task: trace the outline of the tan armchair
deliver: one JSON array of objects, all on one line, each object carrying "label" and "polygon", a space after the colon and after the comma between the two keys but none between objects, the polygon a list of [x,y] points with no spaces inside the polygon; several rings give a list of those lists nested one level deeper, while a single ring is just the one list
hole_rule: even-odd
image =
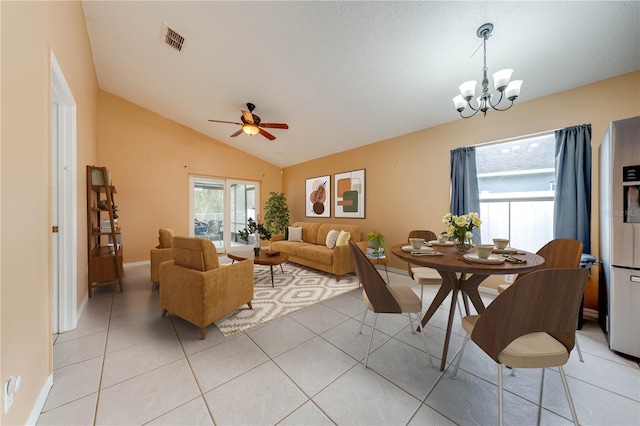
[{"label": "tan armchair", "polygon": [[173,259],[173,246],[174,232],[168,228],[161,228],[159,231],[159,245],[150,250],[150,264],[152,288],[159,284],[159,265],[163,262],[168,261]]},{"label": "tan armchair", "polygon": [[254,289],[253,272],[253,260],[249,259],[229,265],[220,266],[216,249],[212,242],[204,239],[175,236],[173,243],[173,260],[160,264],[160,305],[163,310],[162,317],[166,315],[167,311],[176,315],[201,328],[201,340],[205,339],[207,326],[245,304],[251,309]]}]

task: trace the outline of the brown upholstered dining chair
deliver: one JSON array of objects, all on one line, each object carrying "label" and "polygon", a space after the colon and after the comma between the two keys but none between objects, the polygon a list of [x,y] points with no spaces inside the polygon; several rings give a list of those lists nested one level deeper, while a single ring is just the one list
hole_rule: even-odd
[{"label": "brown upholstered dining chair", "polygon": [[[555,239],[550,241],[538,250],[537,254],[546,260],[540,269],[570,268],[579,268],[583,245],[581,241],[570,239]],[[510,286],[515,284],[527,274],[519,274],[513,284],[502,284],[498,286],[498,293],[500,294]],[[580,361],[585,362],[578,342],[576,339],[576,349]],[[515,370],[512,370],[512,374],[515,374]]]},{"label": "brown upholstered dining chair", "polygon": [[[357,244],[350,240],[349,242],[358,278],[363,286],[363,301],[367,309],[375,313],[366,356],[363,364],[366,369],[377,318],[380,313],[408,314],[412,331],[415,329],[411,319],[411,314],[414,313],[418,319],[419,329],[429,360],[429,365],[433,366],[431,355],[422,326],[420,315],[422,305],[420,300],[410,287],[402,285],[387,285],[382,277]],[[366,310],[363,314],[363,321],[360,328],[360,334],[363,327]]]},{"label": "brown upholstered dining chair", "polygon": [[578,424],[577,416],[563,368],[575,343],[575,333],[580,303],[586,283],[588,271],[582,268],[573,269],[544,269],[531,272],[504,291],[491,303],[481,315],[465,316],[461,324],[467,334],[462,344],[452,376],[455,379],[469,337],[488,355],[498,364],[498,398],[499,424],[503,425],[503,365],[518,368],[543,368],[539,407],[540,414],[544,382],[544,369],[548,367],[558,367],[564,387],[574,423]]}]

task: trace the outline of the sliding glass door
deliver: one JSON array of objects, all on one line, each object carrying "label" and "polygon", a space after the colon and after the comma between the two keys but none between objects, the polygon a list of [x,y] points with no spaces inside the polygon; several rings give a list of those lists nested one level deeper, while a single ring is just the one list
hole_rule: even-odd
[{"label": "sliding glass door", "polygon": [[249,218],[256,219],[259,203],[259,182],[244,181],[194,176],[190,176],[190,232],[192,236],[211,240],[219,252],[225,252],[234,247],[253,245],[253,235],[247,244],[240,239],[239,231],[245,228]]}]

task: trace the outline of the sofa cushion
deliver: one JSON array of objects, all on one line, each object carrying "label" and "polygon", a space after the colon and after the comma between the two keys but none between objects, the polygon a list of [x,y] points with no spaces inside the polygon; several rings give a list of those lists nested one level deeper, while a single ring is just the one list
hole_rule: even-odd
[{"label": "sofa cushion", "polygon": [[174,263],[180,266],[201,271],[206,271],[218,268],[219,266],[217,251],[213,243],[208,240],[199,238],[183,237],[176,236],[173,241],[174,245],[173,254]]},{"label": "sofa cushion", "polygon": [[303,234],[303,229],[300,227],[295,227],[289,226],[288,229],[288,241],[302,242],[303,240],[302,236]]},{"label": "sofa cushion", "polygon": [[351,236],[349,231],[340,231],[336,242],[336,246],[342,246],[347,245],[348,242]]},{"label": "sofa cushion", "polygon": [[296,222],[291,226],[298,227],[303,227],[302,237],[303,241],[312,244],[325,244],[326,234],[319,240],[317,238],[319,228],[321,224],[312,222]]},{"label": "sofa cushion", "polygon": [[317,232],[317,244],[321,244],[325,243],[327,235],[331,230],[346,231],[350,232],[351,236],[350,239],[354,241],[354,242],[358,242],[362,240],[362,234],[359,225],[335,224],[327,223],[320,226]]},{"label": "sofa cushion", "polygon": [[332,265],[333,263],[334,255],[333,257],[334,252],[332,249],[328,249],[325,245],[313,245],[309,244],[307,245],[301,246],[296,249],[296,256],[315,262],[328,265]]},{"label": "sofa cushion", "polygon": [[332,230],[327,234],[326,241],[326,245],[328,249],[332,249],[335,247],[337,239],[339,235],[339,231],[337,230]]},{"label": "sofa cushion", "polygon": [[270,245],[271,250],[279,251],[283,253],[286,253],[290,255],[295,256],[298,248],[304,246],[310,245],[309,243],[288,241],[284,240],[278,241],[272,241]]}]

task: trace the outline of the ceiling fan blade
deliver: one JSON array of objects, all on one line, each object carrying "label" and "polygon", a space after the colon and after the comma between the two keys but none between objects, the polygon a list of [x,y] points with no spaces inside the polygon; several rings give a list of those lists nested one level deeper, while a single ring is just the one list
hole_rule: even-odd
[{"label": "ceiling fan blade", "polygon": [[235,134],[230,135],[230,137],[236,137],[242,133],[243,133],[242,127],[241,129],[234,133]]},{"label": "ceiling fan blade", "polygon": [[254,123],[254,121],[252,113],[248,111],[242,110],[242,112],[244,119],[247,123]]},{"label": "ceiling fan blade", "polygon": [[276,137],[271,134],[267,132],[262,129],[259,129],[259,133],[268,139],[272,141],[276,139]]},{"label": "ceiling fan blade", "polygon": [[243,123],[233,122],[228,121],[214,120],[207,120],[210,122],[225,123],[230,124],[243,125]]},{"label": "ceiling fan blade", "polygon": [[290,127],[286,124],[282,123],[261,123],[260,122],[259,127],[268,128],[285,129],[287,129]]}]

